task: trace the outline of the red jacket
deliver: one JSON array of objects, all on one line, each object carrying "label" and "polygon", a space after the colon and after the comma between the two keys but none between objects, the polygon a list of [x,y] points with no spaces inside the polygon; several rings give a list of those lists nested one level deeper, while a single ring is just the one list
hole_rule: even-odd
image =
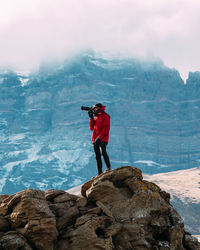
[{"label": "red jacket", "polygon": [[91,139],[93,144],[95,141],[98,137],[103,141],[108,143],[109,138],[110,122],[110,116],[105,112],[105,106],[103,106],[98,113],[94,118],[90,118],[89,123],[89,127],[91,131],[93,131],[92,137]]}]

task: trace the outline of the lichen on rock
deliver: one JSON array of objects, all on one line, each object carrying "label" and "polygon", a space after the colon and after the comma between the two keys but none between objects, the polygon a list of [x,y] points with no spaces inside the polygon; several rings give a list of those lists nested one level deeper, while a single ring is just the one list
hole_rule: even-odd
[{"label": "lichen on rock", "polygon": [[170,205],[170,195],[153,183],[143,180],[142,174],[140,170],[129,166],[125,166],[102,174],[82,185],[80,196],[74,195],[64,191],[52,189],[44,191],[28,189],[13,195],[0,197],[0,249],[51,250],[64,250],[68,249],[73,250],[89,250],[102,249],[109,250],[114,249],[118,250],[125,249],[155,249],[165,250],[167,249],[182,250],[186,249],[195,250],[199,249],[199,244],[196,238],[185,232],[183,220],[175,209]]}]

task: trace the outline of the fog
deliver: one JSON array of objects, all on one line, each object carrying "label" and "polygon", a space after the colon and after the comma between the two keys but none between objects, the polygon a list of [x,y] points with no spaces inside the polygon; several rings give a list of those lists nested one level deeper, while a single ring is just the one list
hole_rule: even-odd
[{"label": "fog", "polygon": [[11,66],[17,69],[26,70],[36,67],[44,60],[51,60],[54,58],[64,58],[85,49],[93,49],[97,51],[105,51],[111,54],[117,54],[135,57],[158,57],[162,59],[167,66],[178,69],[182,77],[186,78],[189,71],[195,71],[200,70],[199,47],[200,37],[199,28],[200,18],[199,14],[200,2],[196,0],[187,1],[187,0],[117,0],[41,0],[18,0],[12,1],[0,0],[0,13],[1,17],[0,22],[0,66]]}]

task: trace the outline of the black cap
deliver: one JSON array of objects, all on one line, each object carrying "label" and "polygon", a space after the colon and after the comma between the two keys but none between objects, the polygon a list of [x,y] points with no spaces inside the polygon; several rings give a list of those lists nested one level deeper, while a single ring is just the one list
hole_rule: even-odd
[{"label": "black cap", "polygon": [[96,103],[98,104],[93,105],[98,107],[101,108],[102,108],[103,105],[100,103]]}]

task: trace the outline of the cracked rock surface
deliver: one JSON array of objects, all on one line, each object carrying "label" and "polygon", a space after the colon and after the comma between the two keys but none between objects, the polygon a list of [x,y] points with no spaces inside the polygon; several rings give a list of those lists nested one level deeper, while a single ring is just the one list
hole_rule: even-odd
[{"label": "cracked rock surface", "polygon": [[143,250],[147,249],[164,250],[179,250],[185,249],[192,250],[196,250],[200,249],[198,240],[184,230],[184,222],[177,212],[170,204],[170,195],[159,188],[156,184],[143,180],[142,173],[139,169],[130,166],[126,166],[102,174],[82,185],[80,197],[61,190],[57,190],[53,189],[44,191],[28,189],[10,196],[4,195],[0,196],[0,249],[24,250],[68,250],[87,250],[104,249],[109,250],[114,249],[118,250],[129,249]]}]

